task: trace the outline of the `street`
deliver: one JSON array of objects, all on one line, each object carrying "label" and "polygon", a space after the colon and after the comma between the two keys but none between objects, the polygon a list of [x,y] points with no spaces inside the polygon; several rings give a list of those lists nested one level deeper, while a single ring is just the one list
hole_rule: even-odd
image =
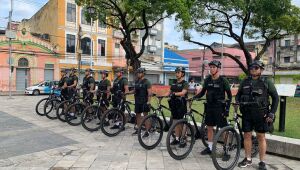
[{"label": "street", "polygon": [[[133,129],[132,126],[127,124],[125,132],[120,133],[118,136],[110,138],[104,135],[99,131],[92,133],[87,131],[80,126],[74,127],[68,125],[57,120],[52,120],[39,116],[35,112],[35,106],[38,101],[46,96],[13,96],[12,100],[5,96],[0,96],[0,170],[13,170],[17,169],[32,170],[43,170],[51,169],[55,170],[70,169],[131,169],[141,170],[148,169],[158,170],[159,169],[168,169],[172,170],[179,169],[204,169],[202,170],[215,169],[210,157],[200,155],[200,151],[205,148],[200,141],[196,141],[192,154],[187,158],[181,161],[177,161],[170,157],[165,146],[165,142],[166,132],[161,144],[155,149],[148,151],[141,147],[136,136],[132,136]],[[267,154],[267,169],[299,169],[300,165],[300,161],[292,160]],[[254,157],[252,166],[244,169],[250,170],[258,168],[258,159]],[[242,152],[241,156],[240,161],[244,157]]]}]

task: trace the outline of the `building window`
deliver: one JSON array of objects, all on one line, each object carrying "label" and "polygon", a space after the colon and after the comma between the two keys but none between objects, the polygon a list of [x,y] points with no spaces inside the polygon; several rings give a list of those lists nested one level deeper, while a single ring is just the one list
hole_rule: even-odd
[{"label": "building window", "polygon": [[86,37],[81,40],[81,44],[82,54],[91,54],[91,39],[87,37]]},{"label": "building window", "polygon": [[28,65],[28,60],[25,58],[20,58],[18,61],[18,66],[21,67],[28,67],[29,63]]},{"label": "building window", "polygon": [[105,56],[105,40],[98,39],[98,56]]},{"label": "building window", "polygon": [[212,57],[214,58],[212,59],[221,59],[221,56],[216,55]]},{"label": "building window", "polygon": [[89,19],[88,21],[86,17],[86,16],[85,12],[86,14],[86,8],[83,8],[81,11],[81,23],[86,25],[90,25],[91,24]]},{"label": "building window", "polygon": [[284,63],[290,63],[290,57],[284,57]]},{"label": "building window", "polygon": [[114,52],[115,57],[119,57],[120,55],[120,44],[119,43],[115,43],[115,47]]},{"label": "building window", "polygon": [[285,40],[285,47],[289,47],[290,45],[290,40]]},{"label": "building window", "polygon": [[162,47],[161,42],[161,40],[156,40],[156,45],[159,49],[160,48]]},{"label": "building window", "polygon": [[75,53],[75,35],[67,34],[67,42],[66,51],[69,53]]},{"label": "building window", "polygon": [[98,27],[102,28],[106,28],[106,24],[102,22],[102,21],[106,20],[106,16],[103,12],[102,14],[99,14],[98,25]]},{"label": "building window", "polygon": [[193,60],[191,61],[197,61],[202,59],[199,57],[195,57],[191,59]]},{"label": "building window", "polygon": [[67,3],[67,21],[72,22],[76,22],[76,5],[71,3]]}]

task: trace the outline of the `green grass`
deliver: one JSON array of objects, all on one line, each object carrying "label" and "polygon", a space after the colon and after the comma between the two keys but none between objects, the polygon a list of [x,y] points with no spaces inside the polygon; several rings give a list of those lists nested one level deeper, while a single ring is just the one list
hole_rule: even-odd
[{"label": "green grass", "polygon": [[[288,137],[300,139],[300,98],[294,98],[290,97],[288,98],[287,99],[287,104],[286,109],[287,107],[286,113],[285,132],[280,132],[278,131],[279,123],[279,105],[276,114],[275,129],[273,134],[275,135]],[[203,112],[204,108],[202,101],[195,101],[193,104],[192,108],[196,110],[201,113]],[[152,106],[156,107],[157,105],[157,98],[153,97],[151,102]],[[200,122],[202,119],[201,115],[196,115],[196,121]],[[163,99],[162,104],[168,107],[168,104],[167,99]],[[165,116],[169,117],[171,113],[167,110],[164,110]],[[129,100],[134,100],[133,95],[128,97]],[[233,110],[232,106],[230,112],[231,113],[230,118],[232,117]],[[131,106],[131,109],[134,110],[134,106]]]}]

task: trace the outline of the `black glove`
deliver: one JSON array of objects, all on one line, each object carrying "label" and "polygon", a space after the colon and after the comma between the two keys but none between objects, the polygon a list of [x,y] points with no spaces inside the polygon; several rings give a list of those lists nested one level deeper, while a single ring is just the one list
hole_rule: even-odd
[{"label": "black glove", "polygon": [[266,118],[266,122],[269,123],[273,123],[275,120],[275,114],[273,113],[269,113],[265,116]]}]

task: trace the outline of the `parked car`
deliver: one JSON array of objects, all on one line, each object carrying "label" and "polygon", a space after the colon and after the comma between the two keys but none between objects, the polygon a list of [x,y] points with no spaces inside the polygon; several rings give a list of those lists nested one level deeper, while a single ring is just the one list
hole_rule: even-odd
[{"label": "parked car", "polygon": [[32,86],[26,88],[25,90],[25,94],[35,95],[44,94],[50,94],[52,86],[57,85],[58,85],[58,81],[44,81],[42,82],[41,82]]}]

